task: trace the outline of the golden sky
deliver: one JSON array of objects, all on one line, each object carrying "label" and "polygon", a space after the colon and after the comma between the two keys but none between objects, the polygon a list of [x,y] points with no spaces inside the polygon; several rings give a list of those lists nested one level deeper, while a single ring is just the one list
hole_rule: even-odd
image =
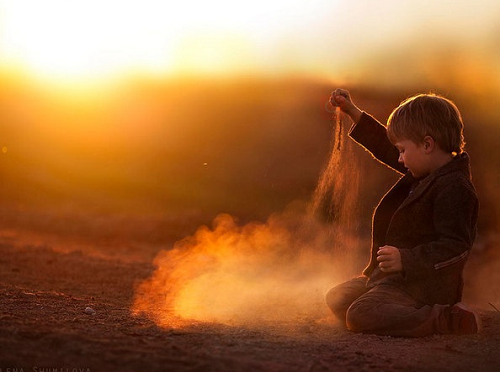
[{"label": "golden sky", "polygon": [[132,73],[142,73],[162,76],[207,74],[221,76],[240,74],[281,75],[292,74],[341,80],[349,79],[394,77],[395,73],[408,77],[407,68],[412,71],[416,79],[437,73],[421,66],[454,56],[454,63],[473,64],[499,75],[500,46],[500,2],[496,0],[478,0],[474,1],[450,0],[439,1],[429,0],[258,0],[248,1],[226,0],[163,1],[159,0],[0,0],[0,67],[12,71],[17,70],[44,80],[70,82],[104,80]]},{"label": "golden sky", "polygon": [[[21,201],[35,189],[39,193],[32,198],[45,201],[44,190],[57,199],[60,191],[72,201],[72,192],[79,193],[83,201],[103,191],[103,199],[116,194],[117,206],[129,196],[171,194],[180,199],[209,177],[218,177],[207,194],[222,203],[232,188],[234,175],[245,169],[250,185],[262,175],[286,174],[267,167],[269,154],[292,153],[292,145],[256,155],[255,148],[280,133],[299,132],[288,140],[300,137],[308,138],[310,121],[329,122],[330,118],[324,107],[328,94],[327,86],[370,91],[374,87],[381,91],[397,90],[393,97],[404,98],[405,93],[436,91],[457,101],[469,117],[482,117],[477,127],[498,126],[500,98],[500,0],[244,0],[8,0],[0,0],[0,170],[12,194],[3,193],[5,200],[16,194]],[[201,76],[231,78],[238,75],[265,77],[301,77],[317,79],[268,79],[234,79],[226,86],[215,79],[179,81],[169,78]],[[398,100],[380,97],[387,113]],[[317,163],[304,156],[303,169],[308,173]],[[481,146],[485,154],[496,145]],[[226,158],[231,150],[241,155]],[[218,190],[217,182],[229,186]],[[307,123],[306,135],[299,131]],[[488,132],[488,138],[495,138],[495,132]],[[253,166],[255,173],[247,172]]]}]

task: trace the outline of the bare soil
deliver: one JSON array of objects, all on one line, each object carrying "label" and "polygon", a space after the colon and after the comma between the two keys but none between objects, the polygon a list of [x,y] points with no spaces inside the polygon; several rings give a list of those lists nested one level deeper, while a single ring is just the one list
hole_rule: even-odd
[{"label": "bare soil", "polygon": [[[82,250],[61,251],[38,244],[32,245],[4,239],[0,247],[0,371],[137,371],[287,371],[452,371],[498,371],[500,367],[500,312],[484,310],[480,312],[484,328],[481,334],[463,336],[439,335],[418,339],[384,337],[349,333],[332,319],[328,321],[302,318],[291,324],[262,324],[255,327],[234,327],[225,325],[190,322],[162,329],[146,317],[134,316],[130,309],[136,285],[154,271],[148,256],[143,259],[129,259],[119,251],[115,256],[90,254]],[[87,306],[96,312],[92,315],[85,312]]]}]

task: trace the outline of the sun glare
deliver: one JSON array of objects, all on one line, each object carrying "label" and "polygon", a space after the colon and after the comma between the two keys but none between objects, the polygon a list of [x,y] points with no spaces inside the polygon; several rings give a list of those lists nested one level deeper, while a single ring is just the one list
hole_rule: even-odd
[{"label": "sun glare", "polygon": [[105,0],[43,0],[0,0],[0,53],[2,63],[29,71],[40,78],[64,81],[101,79],[136,71],[155,74],[186,73],[190,71],[213,72],[232,71],[242,67],[246,69],[250,66],[251,45],[265,44],[267,38],[278,37],[285,27],[290,27],[300,12],[300,0],[270,2],[261,0],[243,3],[226,0],[178,2],[147,0]]},{"label": "sun glare", "polygon": [[168,68],[175,27],[169,25],[167,33],[162,26],[160,14],[156,12],[148,12],[139,6],[140,2],[88,1],[61,1],[48,0],[44,1],[10,1],[4,4],[2,20],[3,25],[2,36],[2,50],[3,58],[16,65],[48,78],[79,79],[98,78],[136,68],[158,72]]}]

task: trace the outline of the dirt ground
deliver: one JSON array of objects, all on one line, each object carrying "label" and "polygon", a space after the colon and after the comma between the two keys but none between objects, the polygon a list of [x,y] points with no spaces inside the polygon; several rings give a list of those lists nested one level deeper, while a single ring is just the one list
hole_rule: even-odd
[{"label": "dirt ground", "polygon": [[[59,372],[80,371],[197,371],[305,371],[309,372],[324,371],[498,371],[500,363],[500,314],[492,309],[481,311],[484,329],[480,335],[452,336],[436,336],[419,339],[394,338],[349,333],[333,320],[299,319],[293,324],[264,324],[250,328],[191,322],[186,322],[167,329],[160,328],[147,318],[132,315],[130,309],[136,285],[152,273],[151,259],[154,254],[138,259],[117,249],[114,256],[90,254],[84,250],[74,249],[64,252],[38,242],[32,245],[13,239],[3,238],[0,248],[0,371],[55,371]],[[93,308],[94,314],[84,312],[87,307]]]}]

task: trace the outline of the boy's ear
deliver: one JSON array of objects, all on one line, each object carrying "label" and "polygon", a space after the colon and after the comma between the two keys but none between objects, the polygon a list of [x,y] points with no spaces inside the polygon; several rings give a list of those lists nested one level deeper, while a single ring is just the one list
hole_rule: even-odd
[{"label": "boy's ear", "polygon": [[435,143],[434,139],[430,136],[425,136],[423,140],[423,146],[426,153],[430,153],[434,148],[435,147]]}]

